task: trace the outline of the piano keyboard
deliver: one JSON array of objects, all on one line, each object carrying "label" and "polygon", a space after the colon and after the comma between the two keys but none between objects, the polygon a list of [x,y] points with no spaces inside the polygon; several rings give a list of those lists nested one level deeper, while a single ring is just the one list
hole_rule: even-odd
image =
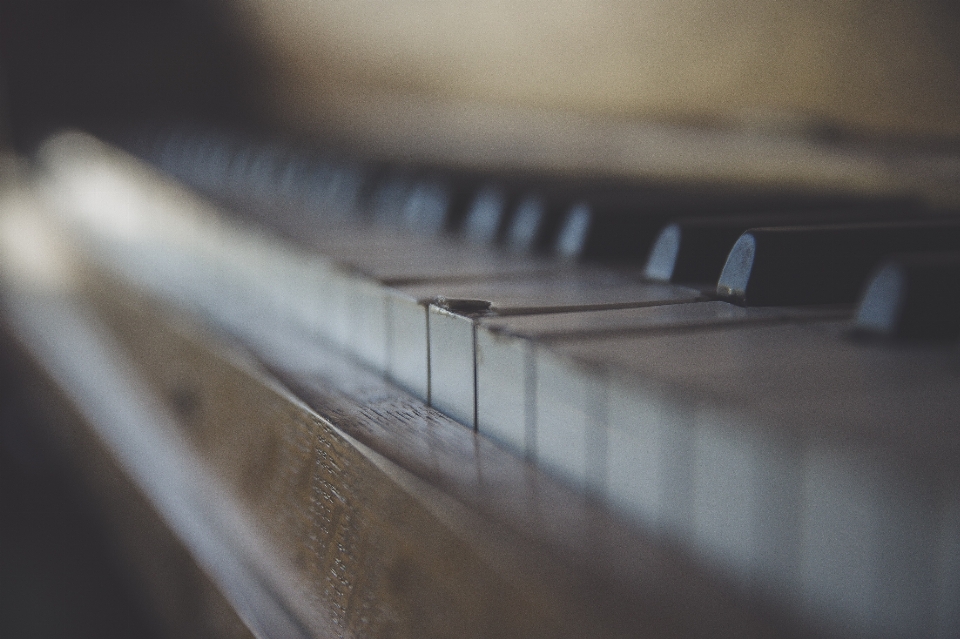
[{"label": "piano keyboard", "polygon": [[954,341],[960,330],[956,288],[960,223],[935,217],[914,200],[650,185],[530,178],[526,183],[495,175],[473,175],[258,148],[215,136],[169,136],[146,152],[161,169],[244,214],[241,221],[117,151],[74,133],[49,141],[40,156],[46,200],[111,272],[150,294],[205,317],[252,345],[267,331],[290,331],[332,344],[428,404],[657,536],[668,539],[752,597],[829,634],[857,636],[955,636],[960,630],[960,434],[956,430],[960,384]]}]

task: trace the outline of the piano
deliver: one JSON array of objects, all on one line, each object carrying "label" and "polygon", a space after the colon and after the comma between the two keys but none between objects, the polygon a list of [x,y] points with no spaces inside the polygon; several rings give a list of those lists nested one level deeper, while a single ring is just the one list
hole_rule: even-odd
[{"label": "piano", "polygon": [[[926,51],[923,38],[944,38],[955,12],[932,3],[889,8],[858,31],[849,27],[876,8],[828,2],[824,15],[764,3],[614,3],[605,9],[558,2],[553,13],[491,8],[436,7],[303,6],[292,1],[235,8],[234,18],[265,43],[274,72],[258,79],[274,129],[168,119],[108,130],[59,132],[4,166],[0,263],[5,340],[57,411],[49,426],[93,495],[168,634],[280,637],[633,637],[720,636],[953,637],[960,634],[960,367],[960,229],[954,56]],[[533,41],[479,38],[511,25]],[[752,50],[785,36],[776,16],[796,31],[766,56]],[[780,78],[804,54],[836,63],[827,69],[813,63]],[[877,52],[901,37],[902,66]],[[582,49],[558,52],[547,44],[566,34]],[[713,42],[704,35],[732,30],[752,39]],[[916,84],[933,87],[922,105],[908,89]],[[669,74],[653,53],[676,59]],[[277,101],[297,82],[291,102]]]}]

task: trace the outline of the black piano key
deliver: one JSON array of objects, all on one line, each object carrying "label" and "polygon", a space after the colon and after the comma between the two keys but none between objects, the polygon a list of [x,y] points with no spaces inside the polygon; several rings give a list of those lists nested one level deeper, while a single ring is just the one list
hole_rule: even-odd
[{"label": "black piano key", "polygon": [[414,181],[403,200],[400,213],[402,224],[405,228],[424,231],[427,235],[439,233],[442,229],[445,222],[448,203],[450,195],[448,186],[438,179],[425,178]]},{"label": "black piano key", "polygon": [[374,214],[383,195],[384,180],[396,167],[388,163],[368,159],[351,157],[350,161],[354,169],[356,191],[354,195],[353,208],[344,215],[358,222],[365,223],[373,222],[375,218]]},{"label": "black piano key", "polygon": [[338,213],[341,218],[356,217],[361,211],[364,195],[369,191],[376,169],[368,164],[352,158],[342,162],[339,167],[334,170],[328,190],[328,201],[330,209]]},{"label": "black piano key", "polygon": [[876,334],[896,339],[951,340],[960,338],[960,252],[903,255],[892,258],[879,267],[868,283],[856,314],[854,323],[856,332]]},{"label": "black piano key", "polygon": [[546,253],[555,251],[558,236],[572,206],[579,202],[600,197],[614,198],[637,191],[637,185],[606,179],[542,179],[532,187],[528,187],[519,198],[515,207],[508,213],[509,219],[504,244],[510,250],[527,253]]},{"label": "black piano key", "polygon": [[[910,201],[871,202],[845,195],[737,191],[710,187],[691,187],[683,188],[652,185],[629,193],[597,197],[576,203],[570,210],[559,233],[555,252],[565,257],[580,260],[638,263],[646,261],[659,234],[668,223],[688,217],[719,219],[735,217],[763,217],[780,215],[802,220],[811,212],[835,210],[861,211],[863,215],[857,219],[890,218],[890,212],[917,206]],[[735,233],[727,246],[727,251],[740,234]],[[721,260],[725,259],[726,251],[722,251]],[[716,274],[709,280],[716,281]]]},{"label": "black piano key", "polygon": [[574,198],[580,197],[592,187],[596,181],[581,179],[565,179],[524,172],[512,171],[508,173],[499,172],[483,175],[477,184],[459,230],[462,237],[471,243],[503,246],[516,252],[538,252],[546,250],[555,234],[565,209]]},{"label": "black piano key", "polygon": [[255,153],[255,149],[248,144],[240,144],[231,156],[228,166],[226,179],[223,196],[238,196],[245,187],[248,168],[254,157]]},{"label": "black piano key", "polygon": [[481,192],[491,184],[496,178],[491,174],[486,172],[481,173],[464,171],[454,174],[450,180],[450,190],[451,196],[448,202],[448,209],[443,230],[447,233],[459,237],[463,237],[468,217],[472,212],[476,200]]},{"label": "black piano key", "polygon": [[412,170],[408,167],[392,167],[384,171],[377,177],[368,198],[367,205],[367,214],[373,222],[380,225],[397,227],[402,225],[402,212],[406,201],[415,183],[415,177]]},{"label": "black piano key", "polygon": [[507,211],[506,230],[502,244],[509,250],[522,253],[546,253],[552,249],[565,214],[573,203],[603,188],[616,188],[620,186],[608,181],[601,182],[596,180],[549,177],[532,178],[528,177],[527,181],[514,181],[518,188],[514,203]]},{"label": "black piano key", "polygon": [[671,217],[669,212],[652,212],[645,210],[640,202],[627,199],[614,198],[606,201],[581,202],[571,207],[558,234],[555,246],[556,253],[562,257],[579,261],[630,262],[635,263],[645,260],[650,247],[657,234]]},{"label": "black piano key", "polygon": [[694,190],[677,190],[666,187],[646,187],[630,193],[604,194],[579,200],[566,211],[553,248],[555,253],[564,258],[579,261],[595,261],[636,263],[646,260],[650,248],[658,232],[680,212],[693,211],[702,214],[706,212],[707,202],[697,197]]},{"label": "black piano key", "polygon": [[569,197],[547,195],[540,193],[530,193],[520,199],[512,213],[505,244],[508,249],[524,253],[541,253],[547,251],[553,242],[559,229],[562,215],[569,203]]},{"label": "black piano key", "polygon": [[668,282],[702,283],[716,281],[732,246],[744,231],[757,224],[741,224],[741,219],[721,220],[697,218],[672,223],[663,228],[653,243],[644,271],[644,276],[652,280]]},{"label": "black piano key", "polygon": [[214,192],[221,187],[225,180],[230,160],[234,151],[222,136],[211,136],[199,139],[193,147],[189,165],[179,167],[184,174],[182,178],[200,191],[208,193]]},{"label": "black piano key", "polygon": [[311,168],[309,158],[304,154],[295,152],[290,154],[287,160],[279,170],[276,177],[275,191],[278,202],[301,204],[302,194],[302,186],[308,173]]},{"label": "black piano key", "polygon": [[284,159],[281,150],[269,147],[257,149],[247,166],[244,178],[245,196],[254,199],[257,203],[264,204],[270,202],[273,188],[277,182],[277,177],[281,170]]},{"label": "black piano key", "polygon": [[318,211],[327,216],[331,213],[328,199],[330,182],[335,165],[329,157],[316,159],[294,152],[282,154],[255,148],[251,152],[241,151],[239,162],[232,166],[233,174],[227,184],[223,185],[217,195],[242,208],[254,207],[262,218],[271,219],[278,216],[285,218],[295,218],[307,212],[316,216]]},{"label": "black piano key", "polygon": [[196,136],[186,131],[176,131],[170,137],[161,152],[160,159],[163,170],[177,178],[189,183],[189,177],[192,169],[195,164],[199,149],[200,141]]},{"label": "black piano key", "polygon": [[908,200],[892,200],[885,202],[866,202],[842,209],[822,209],[795,213],[725,217],[708,217],[686,218],[675,221],[662,228],[652,245],[644,272],[645,277],[652,280],[688,284],[716,284],[730,251],[743,232],[757,227],[777,227],[798,225],[890,221],[914,218],[922,214],[919,204]]},{"label": "black piano key", "polygon": [[182,133],[174,129],[169,131],[163,131],[159,132],[147,151],[147,159],[151,161],[159,168],[169,173],[169,168],[177,163],[181,148]]},{"label": "black piano key", "polygon": [[288,199],[307,214],[312,215],[325,215],[329,212],[326,207],[326,199],[332,174],[335,169],[335,160],[329,153],[315,156],[300,158],[298,162],[292,162],[282,171],[279,177],[280,188],[287,194]]},{"label": "black piano key", "polygon": [[477,190],[468,208],[462,228],[462,237],[471,243],[491,246],[498,244],[503,240],[509,219],[509,211],[515,207],[518,196],[516,189],[512,189],[502,184],[487,184]]},{"label": "black piano key", "polygon": [[903,252],[960,250],[960,221],[871,224],[751,229],[739,238],[728,256],[717,285],[717,295],[744,306],[764,306],[830,304],[853,304],[873,268],[886,256]]},{"label": "black piano key", "polygon": [[404,227],[424,235],[437,235],[441,233],[456,233],[463,224],[470,205],[478,189],[481,178],[475,174],[449,173],[443,174],[430,174],[415,180],[404,201],[401,213]]}]

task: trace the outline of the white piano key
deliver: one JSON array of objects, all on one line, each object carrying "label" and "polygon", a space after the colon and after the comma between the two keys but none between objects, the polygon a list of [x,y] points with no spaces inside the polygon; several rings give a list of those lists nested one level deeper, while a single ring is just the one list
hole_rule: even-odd
[{"label": "white piano key", "polygon": [[[710,327],[797,320],[812,320],[849,317],[850,310],[801,307],[741,307],[722,301],[700,301],[696,304],[684,303],[698,300],[692,295],[689,299],[678,298],[667,303],[627,308],[587,308],[572,312],[561,312],[484,318],[482,322],[487,329],[540,340],[567,339],[598,334],[676,328]],[[692,291],[681,287],[680,291]]]},{"label": "white piano key", "polygon": [[[452,300],[482,300],[490,302],[489,313],[541,315],[544,311],[562,309],[592,310],[605,305],[635,305],[678,304],[703,299],[697,290],[677,286],[637,282],[612,273],[594,272],[582,273],[571,272],[552,275],[486,284],[451,286],[436,289],[439,294]],[[428,314],[430,342],[430,394],[432,404],[468,425],[475,427],[476,398],[474,378],[467,384],[450,384],[449,380],[462,377],[465,372],[472,377],[477,363],[473,346],[476,321],[484,322],[487,318],[446,312]],[[450,346],[454,342],[459,345],[456,349]],[[436,339],[444,340],[434,346]],[[454,339],[456,332],[463,333]]]},{"label": "white piano key", "polygon": [[[597,387],[607,377],[609,405],[602,425],[608,437],[608,499],[617,504],[634,501],[624,508],[682,541],[696,556],[713,563],[758,594],[837,632],[898,636],[934,633],[936,621],[955,614],[943,592],[956,592],[955,566],[948,566],[960,532],[952,521],[955,495],[942,489],[957,482],[960,436],[953,425],[960,403],[960,380],[953,354],[935,349],[891,349],[853,342],[843,336],[843,325],[835,322],[801,323],[667,334],[556,341],[534,360],[538,377],[543,368],[557,381],[552,396],[536,398],[539,444],[541,402],[554,403],[559,395],[578,397],[603,394]],[[643,481],[651,481],[631,496],[610,479],[624,462],[612,462],[614,454],[629,457],[632,444],[637,462],[652,465]],[[670,452],[657,443],[655,435],[670,431],[678,438]],[[568,465],[576,470],[583,461],[580,451],[572,451]],[[661,500],[661,487],[675,485],[674,498]],[[631,409],[638,406],[649,417],[630,420]],[[671,409],[669,397],[683,397],[683,405]],[[647,419],[658,421],[660,429],[649,427]],[[684,413],[695,408],[693,422]],[[649,407],[663,406],[660,416]],[[616,405],[631,397],[634,404]],[[581,435],[566,433],[575,442]]]},{"label": "white piano key", "polygon": [[473,399],[475,392],[474,355],[474,322],[472,318],[431,305],[428,312],[429,340],[429,391],[432,406],[464,424],[473,427],[476,413]]},{"label": "white piano key", "polygon": [[605,487],[604,473],[597,467],[597,454],[607,448],[605,409],[606,389],[605,379],[601,369],[593,370],[587,365],[575,375],[571,375],[568,361],[555,359],[545,352],[536,357],[534,424],[534,456],[540,466],[565,479],[576,488],[602,494]]},{"label": "white piano key", "polygon": [[798,600],[801,528],[803,472],[803,449],[795,439],[771,435],[767,437],[754,437],[751,443],[755,454],[756,466],[754,534],[755,540],[750,564],[752,585],[773,599],[783,602]]},{"label": "white piano key", "polygon": [[[778,321],[795,317],[804,318],[831,316],[832,310],[741,308],[728,303],[712,301],[620,309],[589,310],[499,317],[493,316],[477,318],[476,346],[478,431],[516,451],[535,457],[533,446],[536,439],[533,410],[535,370],[533,366],[533,340],[542,344],[548,349],[567,340],[578,340],[593,335],[624,331],[637,332],[683,327],[714,326],[723,324]],[[631,405],[643,415],[662,410],[664,400],[639,389],[631,388],[618,393],[624,403],[611,401],[612,420],[618,420],[623,405]],[[613,446],[608,471],[613,486],[629,485],[633,470],[617,462],[620,450]],[[639,403],[631,397],[631,393],[639,393]],[[545,421],[548,415],[541,415],[536,421]],[[609,437],[620,438],[621,433],[611,433]],[[623,423],[629,424],[639,420],[626,419]]]},{"label": "white piano key", "polygon": [[637,389],[629,382],[614,375],[609,379],[608,396],[608,454],[606,466],[607,478],[607,498],[621,511],[655,529],[681,531],[684,527],[675,524],[685,519],[689,505],[690,477],[679,477],[669,471],[680,468],[676,460],[690,458],[689,450],[693,424],[670,398],[653,388]]},{"label": "white piano key", "polygon": [[357,276],[352,278],[344,287],[342,292],[347,320],[347,349],[364,363],[379,371],[386,371],[388,363],[388,307],[383,285],[378,281]]},{"label": "white piano key", "polygon": [[508,255],[492,251],[485,247],[473,246],[441,236],[421,236],[401,230],[343,224],[326,227],[305,226],[296,230],[298,239],[333,261],[387,283],[460,279],[548,272],[556,267],[549,262],[531,257]]},{"label": "white piano key", "polygon": [[535,445],[534,416],[532,401],[535,396],[536,380],[532,363],[533,352],[533,342],[501,332],[480,329],[476,331],[477,431],[509,450],[531,458],[535,458]]},{"label": "white piano key", "polygon": [[857,464],[857,460],[825,447],[815,447],[808,450],[805,462],[800,572],[799,576],[810,613],[847,632],[869,628],[873,616],[878,562],[880,526],[878,508],[879,496],[869,481],[877,478],[868,466]]},{"label": "white piano key", "polygon": [[365,363],[385,362],[386,354],[386,305],[382,283],[358,273],[338,269],[332,278],[334,293],[328,301],[328,308],[334,341],[341,346],[344,350]]},{"label": "white piano key", "polygon": [[735,574],[739,583],[745,583],[751,579],[757,532],[757,494],[760,489],[757,453],[755,442],[749,435],[738,428],[736,422],[728,423],[723,415],[707,411],[707,415],[698,415],[693,436],[692,465],[692,542],[698,554]]},{"label": "white piano key", "polygon": [[[438,281],[400,286],[384,286],[381,290],[386,310],[386,374],[393,380],[429,404],[431,399],[429,332],[429,303],[438,297],[470,295],[471,289],[479,287],[486,291],[491,287],[491,283],[449,282]],[[463,414],[472,413],[472,409],[463,409]],[[445,356],[453,354],[445,352]]]},{"label": "white piano key", "polygon": [[326,325],[326,307],[329,297],[328,291],[331,274],[330,264],[311,255],[306,255],[300,265],[296,277],[296,284],[291,301],[292,305],[290,311],[295,317],[298,323],[306,329],[307,334],[312,335],[325,339],[328,332]]},{"label": "white piano key", "polygon": [[954,485],[945,488],[945,503],[940,522],[940,532],[936,550],[938,561],[935,577],[938,587],[935,637],[944,638],[955,636],[960,624],[960,488]]},{"label": "white piano key", "polygon": [[878,634],[891,636],[932,635],[936,626],[937,603],[939,586],[936,577],[939,560],[938,544],[945,507],[939,487],[920,484],[909,474],[885,471],[876,485],[882,497],[879,501],[879,526],[875,597],[872,618]]},{"label": "white piano key", "polygon": [[430,404],[429,387],[429,354],[427,324],[427,306],[414,294],[408,293],[402,289],[389,288],[385,289],[385,300],[387,311],[387,376],[393,381],[425,402]]}]

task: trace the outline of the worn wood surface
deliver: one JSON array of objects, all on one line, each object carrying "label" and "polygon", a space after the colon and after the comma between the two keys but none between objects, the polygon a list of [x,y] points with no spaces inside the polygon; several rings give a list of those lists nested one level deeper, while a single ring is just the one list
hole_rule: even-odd
[{"label": "worn wood surface", "polygon": [[[138,585],[136,599],[143,605],[158,635],[169,637],[202,636],[245,639],[254,637],[209,576],[202,571],[181,541],[174,536],[153,506],[133,485],[124,470],[71,402],[13,332],[8,322],[4,321],[0,327],[0,345],[6,358],[15,364],[27,396],[22,399],[36,410],[37,424],[44,429],[43,438],[57,449],[60,457],[69,463],[69,470],[77,479],[78,488],[93,508],[117,562]],[[74,630],[82,634],[89,629],[81,627]]]}]

